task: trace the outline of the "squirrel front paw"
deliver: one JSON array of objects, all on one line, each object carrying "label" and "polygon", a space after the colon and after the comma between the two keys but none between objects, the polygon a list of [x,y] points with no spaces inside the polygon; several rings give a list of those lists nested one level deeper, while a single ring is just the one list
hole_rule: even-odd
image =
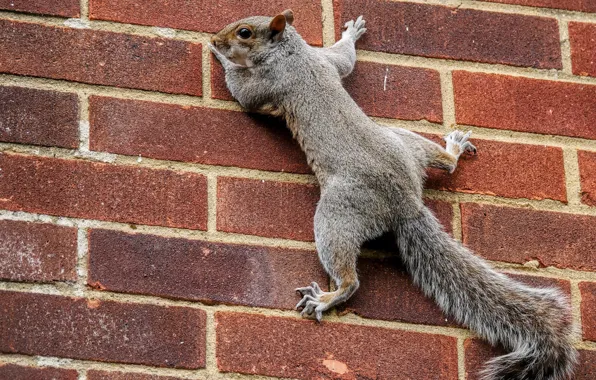
[{"label": "squirrel front paw", "polygon": [[446,150],[450,153],[457,157],[458,157],[463,153],[476,154],[477,150],[475,146],[470,142],[468,140],[472,132],[470,130],[466,133],[458,130],[455,130],[444,137],[444,141],[446,142]]},{"label": "squirrel front paw", "polygon": [[350,38],[355,42],[357,40],[366,32],[365,23],[366,23],[361,14],[355,21],[353,20],[346,22],[344,26],[347,29],[343,32],[342,37],[346,36]]}]

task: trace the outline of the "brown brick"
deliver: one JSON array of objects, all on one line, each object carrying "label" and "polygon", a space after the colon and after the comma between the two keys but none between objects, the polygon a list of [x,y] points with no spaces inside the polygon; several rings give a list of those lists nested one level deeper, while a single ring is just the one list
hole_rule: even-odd
[{"label": "brown brick", "polygon": [[381,64],[369,62],[358,62],[352,74],[345,79],[345,87],[357,103],[368,115],[372,116],[413,120],[420,120],[424,119],[433,122],[442,122],[442,109],[441,90],[439,73],[434,70]]},{"label": "brown brick", "polygon": [[560,148],[523,144],[518,144],[472,139],[478,150],[477,156],[471,157],[463,157],[459,160],[457,169],[451,174],[435,169],[429,170],[429,178],[426,186],[435,189],[481,194],[494,195],[512,198],[545,199],[552,199],[567,202],[566,194],[563,158],[563,154]]},{"label": "brown brick", "polygon": [[293,9],[295,16],[295,21],[294,25],[297,29],[309,43],[322,46],[322,34],[321,19],[322,11],[320,2],[315,0],[286,0],[270,2],[255,0],[228,0],[213,2],[180,0],[154,1],[140,3],[136,0],[90,0],[90,19],[102,19],[128,23],[166,27],[199,31],[213,33],[217,32],[230,23],[246,17],[258,15],[268,15],[272,16],[288,8]]},{"label": "brown brick", "polygon": [[553,8],[570,10],[586,12],[596,12],[596,3],[590,0],[482,0],[484,1],[500,3],[521,5],[526,6]]},{"label": "brown brick", "polygon": [[269,237],[309,241],[314,240],[313,221],[316,204],[319,198],[319,189],[316,185],[224,177],[219,177],[217,189],[217,229],[222,231]]},{"label": "brown brick", "polygon": [[544,266],[553,266],[561,268],[570,268],[578,270],[596,271],[596,256],[585,254],[596,251],[596,242],[593,237],[596,236],[596,217],[544,211],[467,203],[461,204],[463,242],[478,254],[490,260],[518,263],[523,263],[533,260],[537,260]]},{"label": "brown brick", "polygon": [[49,78],[112,86],[132,88],[170,93],[201,95],[202,87],[201,71],[202,55],[202,45],[181,41],[109,32],[45,26],[34,24],[0,20],[0,68],[0,72]]},{"label": "brown brick", "polygon": [[[466,380],[480,380],[479,372],[487,361],[493,357],[505,354],[504,350],[500,348],[495,348],[491,347],[486,343],[476,339],[468,339],[464,342],[465,352]],[[596,351],[579,350],[579,362],[575,369],[573,380],[591,380],[595,378],[596,374]]]},{"label": "brown brick", "polygon": [[0,86],[0,104],[2,104],[2,111],[0,115],[0,141],[47,146],[55,146],[67,148],[77,148],[79,143],[78,122],[78,97],[74,94],[15,87],[8,87]]},{"label": "brown brick", "polygon": [[258,246],[212,243],[201,241],[117,232],[106,230],[91,230],[90,237],[89,284],[103,290],[145,294],[199,301],[210,304],[216,303],[235,304],[263,307],[293,309],[299,298],[294,290],[316,280],[325,289],[328,280],[315,252]]},{"label": "brown brick", "polygon": [[217,361],[220,371],[306,379],[322,378],[345,379],[365,378],[386,379],[457,379],[457,362],[456,339],[452,337],[346,324],[324,322],[320,325],[315,322],[290,318],[268,317],[262,315],[218,312],[216,316]]},{"label": "brown brick", "polygon": [[578,156],[580,172],[582,202],[591,206],[596,206],[596,152],[579,151]]},{"label": "brown brick", "polygon": [[[591,76],[596,77],[596,49],[593,48],[596,46],[596,25],[592,24],[573,22],[568,23],[571,48],[572,70],[574,74],[586,76]],[[594,5],[596,13],[596,1]]]},{"label": "brown brick", "polygon": [[592,282],[583,282],[579,284],[582,299],[581,304],[581,309],[583,329],[583,339],[596,341],[596,308],[593,306],[596,305],[596,283]]},{"label": "brown brick", "polygon": [[0,363],[0,379],[11,380],[78,380],[78,371],[71,369],[66,369],[47,367],[29,367],[11,364],[4,364]]},{"label": "brown brick", "polygon": [[168,307],[140,304],[132,304],[48,295],[1,291],[0,299],[0,352],[33,355],[65,357],[69,358],[181,368],[200,368],[205,366],[205,335],[206,313],[201,310],[179,307]]},{"label": "brown brick", "polygon": [[504,13],[497,13],[468,9],[380,0],[334,0],[337,34],[339,38],[339,28],[347,21],[363,14],[368,21],[367,27],[368,31],[358,43],[360,49],[429,57],[544,68],[562,68],[558,26],[555,19]]},{"label": "brown brick", "polygon": [[457,123],[493,128],[535,133],[560,135],[596,139],[596,130],[593,126],[596,122],[596,86],[508,76],[457,71],[453,75]]},{"label": "brown brick", "polygon": [[178,377],[164,376],[160,376],[141,373],[123,372],[108,371],[96,370],[88,370],[87,373],[87,380],[181,380],[183,379]]},{"label": "brown brick", "polygon": [[3,220],[0,224],[0,279],[15,281],[29,281],[42,282],[72,280],[76,280],[77,244],[77,232],[75,228],[37,223]]},{"label": "brown brick", "polygon": [[0,9],[10,10],[20,12],[32,13],[68,17],[80,17],[80,0],[0,0]]},{"label": "brown brick", "polygon": [[90,146],[92,150],[162,159],[267,170],[306,173],[310,172],[303,153],[282,122],[273,122],[269,119],[240,112],[164,104],[151,102],[100,97],[92,96],[90,100]]},{"label": "brown brick", "polygon": [[0,208],[16,211],[21,211],[81,218],[195,229],[206,229],[207,210],[206,199],[206,177],[193,173],[181,173],[176,171],[151,169],[132,166],[122,166],[84,161],[25,156],[0,153],[0,165],[3,181],[0,181]]}]

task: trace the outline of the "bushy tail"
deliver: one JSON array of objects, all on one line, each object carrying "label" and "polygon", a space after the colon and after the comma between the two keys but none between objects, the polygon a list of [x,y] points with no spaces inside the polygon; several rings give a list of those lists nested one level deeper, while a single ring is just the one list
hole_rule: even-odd
[{"label": "bushy tail", "polygon": [[490,360],[481,373],[483,380],[562,380],[570,378],[576,361],[577,353],[572,344],[573,329],[570,308],[565,296],[557,289],[538,289],[529,287],[493,270],[486,262],[472,253],[444,232],[440,224],[428,209],[424,209],[418,218],[398,220],[395,233],[399,250],[404,262],[414,281],[426,295],[434,299],[446,314],[468,327],[493,345],[501,345],[511,353]]}]

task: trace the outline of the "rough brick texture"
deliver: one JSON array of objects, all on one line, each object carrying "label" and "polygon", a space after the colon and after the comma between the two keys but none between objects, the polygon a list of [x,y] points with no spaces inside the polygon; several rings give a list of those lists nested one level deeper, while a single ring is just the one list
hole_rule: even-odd
[{"label": "rough brick texture", "polygon": [[382,0],[334,0],[337,33],[339,37],[339,28],[347,21],[364,13],[370,21],[367,25],[368,30],[358,44],[360,49],[420,56],[543,68],[562,68],[557,21],[554,19],[503,13],[498,13],[431,5],[397,2]]},{"label": "rough brick texture", "polygon": [[505,129],[526,132],[549,134],[596,139],[596,101],[596,85],[587,85],[507,76],[456,71],[453,76],[456,111],[456,119],[458,123],[500,129]]},{"label": "rough brick texture", "polygon": [[427,182],[428,188],[500,196],[512,198],[549,199],[566,201],[565,181],[562,150],[558,148],[524,144],[519,144],[473,139],[473,142],[478,149],[478,155],[471,157],[462,157],[459,161],[456,171],[452,174],[435,169],[429,171],[430,176]]},{"label": "rough brick texture", "polygon": [[78,99],[75,94],[16,87],[0,86],[0,104],[2,104],[2,111],[0,115],[0,141],[27,144],[62,147],[67,148],[77,148],[79,141],[78,124]]},{"label": "rough brick texture", "polygon": [[46,282],[53,281],[76,280],[77,244],[77,232],[75,228],[45,224],[3,220],[0,224],[0,279],[14,281],[25,281]]},{"label": "rough brick texture", "polygon": [[583,338],[589,340],[596,341],[596,310],[593,305],[596,305],[596,283],[590,282],[583,282],[579,284],[582,298],[581,309],[583,328]]},{"label": "rough brick texture", "polygon": [[[570,39],[572,59],[572,65],[573,73],[579,75],[596,77],[596,49],[593,48],[596,46],[596,25],[584,23],[570,22],[568,26]],[[596,3],[594,3],[594,8],[596,12]]]},{"label": "rough brick texture", "polygon": [[10,364],[0,364],[0,379],[11,380],[78,380],[78,373],[76,370],[47,367],[32,367]]},{"label": "rough brick texture", "polygon": [[31,13],[68,17],[78,17],[80,14],[80,0],[0,0],[0,9]]},{"label": "rough brick texture", "polygon": [[314,239],[313,230],[313,220],[316,204],[319,198],[319,189],[316,185],[225,177],[219,177],[217,191],[217,227],[219,231],[247,234],[268,237],[310,241]]},{"label": "rough brick texture", "polygon": [[92,360],[151,365],[163,367],[188,368],[199,368],[205,365],[205,315],[203,311],[179,307],[166,307],[138,304],[129,304],[107,301],[15,292],[1,291],[0,299],[0,352],[63,357]]},{"label": "rough brick texture", "polygon": [[578,11],[587,12],[596,12],[596,3],[592,0],[481,0],[484,1],[508,4],[512,4],[526,6],[541,7],[550,8],[554,8]]},{"label": "rough brick texture", "polygon": [[198,229],[206,229],[206,179],[199,174],[126,166],[120,166],[82,161],[4,154],[0,153],[0,167],[4,180],[0,182],[0,207],[8,210],[23,211],[81,218],[107,220],[121,222]]},{"label": "rough brick texture", "polygon": [[463,239],[464,243],[481,256],[492,260],[517,263],[523,263],[533,260],[538,260],[542,266],[555,266],[561,268],[570,268],[587,271],[596,271],[596,256],[587,253],[596,251],[596,217],[535,210],[468,203],[463,203],[461,207]]},{"label": "rough brick texture", "polygon": [[0,66],[0,72],[7,73],[68,80],[72,81],[181,94],[202,95],[201,75],[202,49],[200,44],[191,43],[160,38],[153,38],[117,33],[44,26],[35,24],[0,20]]},{"label": "rough brick texture", "polygon": [[582,202],[591,206],[596,206],[596,152],[579,151],[578,154],[580,173],[581,188]]},{"label": "rough brick texture", "polygon": [[95,19],[111,20],[135,24],[150,25],[215,33],[228,24],[242,18],[257,15],[268,15],[273,16],[284,10],[289,8],[293,10],[296,16],[294,25],[309,43],[322,46],[321,9],[321,2],[314,0],[281,0],[275,1],[243,0],[228,0],[213,2],[180,0],[158,1],[149,1],[140,3],[136,0],[90,0],[90,18]]},{"label": "rough brick texture", "polygon": [[191,107],[100,97],[91,97],[90,102],[91,123],[90,140],[90,149],[95,150],[130,155],[215,165],[243,167],[255,169],[304,173],[310,172],[303,153],[293,140],[289,132],[282,123],[271,123],[271,119],[249,115],[245,113],[197,107]]},{"label": "rough brick texture", "polygon": [[457,363],[456,340],[450,337],[344,324],[330,323],[317,324],[310,321],[236,313],[216,313],[218,366],[221,371],[305,379],[322,378],[382,378],[409,379],[413,378],[452,379],[457,377]]},{"label": "rough brick texture", "polygon": [[183,239],[167,238],[150,235],[130,234],[105,230],[91,230],[89,238],[90,255],[89,266],[89,285],[105,290],[155,295],[199,301],[209,304],[220,303],[292,309],[299,300],[294,289],[316,281],[325,288],[328,281],[315,252],[256,246],[212,243]]},{"label": "rough brick texture", "polygon": [[181,380],[182,378],[167,376],[160,376],[140,373],[124,372],[107,371],[95,370],[91,370],[87,372],[87,380]]}]

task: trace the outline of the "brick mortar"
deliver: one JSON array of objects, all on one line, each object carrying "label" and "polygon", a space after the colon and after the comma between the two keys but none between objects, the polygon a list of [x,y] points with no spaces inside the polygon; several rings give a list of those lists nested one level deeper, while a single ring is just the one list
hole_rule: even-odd
[{"label": "brick mortar", "polygon": [[207,190],[208,210],[208,214],[207,233],[217,233],[217,177],[213,174],[207,174]]},{"label": "brick mortar", "polygon": [[457,352],[458,374],[458,380],[466,380],[465,361],[465,349],[464,345],[465,339],[463,338],[458,338],[457,341]]},{"label": "brick mortar", "polygon": [[570,281],[571,298],[572,314],[573,320],[578,331],[573,332],[575,333],[574,340],[576,344],[582,342],[582,337],[581,332],[582,328],[581,303],[582,299],[579,284],[582,281],[574,280]]},{"label": "brick mortar", "polygon": [[563,153],[564,165],[566,182],[567,198],[570,205],[581,205],[581,184],[579,168],[579,164],[577,150],[572,148],[564,148]]},{"label": "brick mortar", "polygon": [[80,227],[77,230],[77,265],[76,263],[77,280],[75,285],[76,289],[76,293],[83,295],[86,287],[88,275],[88,251],[89,247],[88,234],[88,228]]},{"label": "brick mortar", "polygon": [[572,60],[571,55],[570,40],[568,26],[568,21],[559,16],[558,23],[560,39],[560,43],[562,63],[562,71],[569,75],[573,75],[572,70]]},{"label": "brick mortar", "polygon": [[440,70],[441,100],[442,98],[443,124],[444,128],[448,129],[453,128],[456,124],[455,104],[454,89],[452,77],[452,72],[448,70]]},{"label": "brick mortar", "polygon": [[324,46],[332,46],[335,42],[335,32],[334,17],[333,0],[322,0],[321,4],[322,6],[323,43]]},{"label": "brick mortar", "polygon": [[80,18],[83,20],[89,20],[89,0],[80,0]]}]

